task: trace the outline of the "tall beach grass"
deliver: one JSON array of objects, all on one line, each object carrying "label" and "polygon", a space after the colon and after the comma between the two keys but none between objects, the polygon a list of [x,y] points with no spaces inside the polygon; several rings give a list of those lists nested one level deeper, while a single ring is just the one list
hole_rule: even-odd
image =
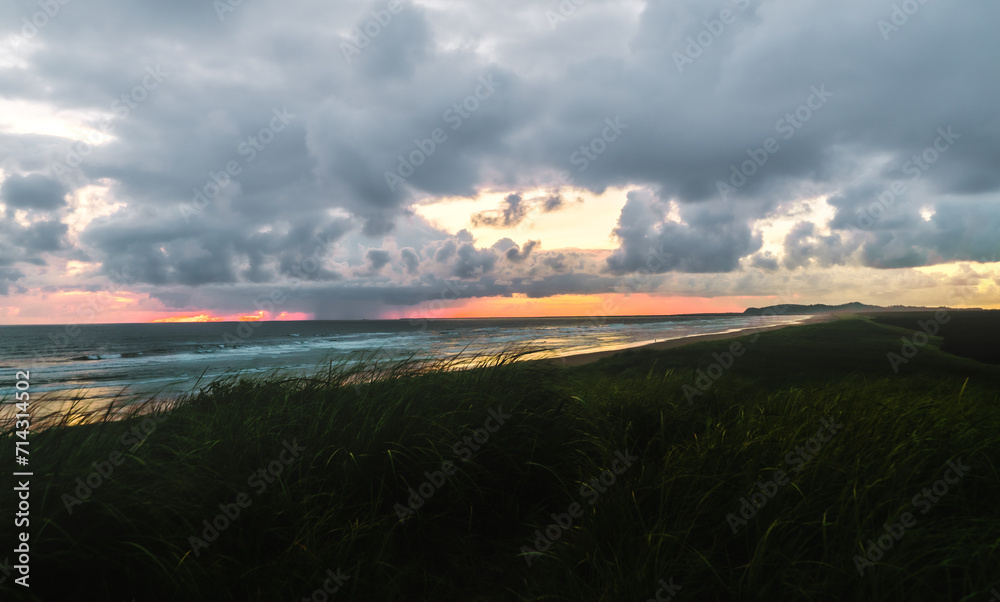
[{"label": "tall beach grass", "polygon": [[[0,587],[3,599],[210,600],[301,600],[343,574],[333,600],[649,600],[667,583],[678,587],[675,600],[988,600],[1000,572],[1000,369],[926,347],[896,375],[885,354],[898,348],[902,329],[855,319],[778,330],[739,340],[747,351],[695,398],[684,393],[733,341],[713,341],[660,352],[635,350],[575,369],[521,358],[516,350],[474,368],[454,370],[463,360],[321,366],[313,374],[223,378],[172,404],[133,404],[114,420],[114,411],[76,417],[31,434],[31,589],[12,584],[16,571]],[[859,575],[856,561],[907,511],[917,521]],[[970,469],[928,508],[913,503],[957,461]],[[767,501],[746,518],[741,501],[763,490]],[[0,456],[14,458],[12,424],[5,424]],[[0,539],[10,551],[15,537],[12,520],[4,520]],[[14,505],[10,470],[0,475],[0,488]],[[789,475],[788,483],[769,487],[779,469]],[[209,542],[205,523],[225,524]],[[830,422],[841,426],[812,443]],[[236,505],[240,516],[217,521]]]}]

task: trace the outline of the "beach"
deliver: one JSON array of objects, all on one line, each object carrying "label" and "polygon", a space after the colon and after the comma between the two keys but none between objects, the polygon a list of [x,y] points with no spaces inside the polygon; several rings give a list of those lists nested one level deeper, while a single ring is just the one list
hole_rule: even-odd
[{"label": "beach", "polygon": [[622,353],[627,350],[666,350],[696,343],[733,339],[768,331],[786,328],[790,326],[831,321],[836,319],[835,314],[821,314],[816,316],[803,317],[802,321],[791,324],[782,324],[770,326],[747,328],[723,333],[713,334],[695,335],[674,339],[643,344],[631,347],[618,348],[591,352],[571,354],[549,360],[559,365],[568,366],[578,366],[587,364]]},{"label": "beach", "polygon": [[0,366],[34,371],[33,389],[39,401],[68,402],[79,399],[96,406],[124,396],[169,398],[184,394],[225,375],[307,374],[330,364],[350,366],[366,361],[389,363],[409,360],[420,362],[460,356],[471,361],[516,349],[527,352],[525,359],[631,348],[658,339],[684,339],[705,334],[729,333],[755,327],[801,322],[802,316],[746,316],[738,314],[707,314],[686,316],[617,316],[511,319],[397,320],[108,325],[0,327]]}]

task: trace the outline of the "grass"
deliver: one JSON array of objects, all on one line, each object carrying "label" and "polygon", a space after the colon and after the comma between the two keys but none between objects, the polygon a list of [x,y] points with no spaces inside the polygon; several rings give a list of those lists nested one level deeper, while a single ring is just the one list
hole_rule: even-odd
[{"label": "grass", "polygon": [[918,312],[875,314],[870,315],[877,322],[901,327],[912,330],[920,330],[922,323],[927,331],[945,337],[943,351],[993,364],[1000,364],[1000,347],[996,343],[1000,335],[1000,310],[974,311],[939,310],[934,312]]},{"label": "grass", "polygon": [[[734,341],[700,343],[665,351],[630,351],[576,369],[520,360],[514,351],[481,368],[454,371],[450,362],[419,366],[369,364],[361,370],[332,365],[302,377],[227,378],[171,407],[112,421],[104,414],[31,434],[31,589],[13,585],[14,573],[0,587],[3,599],[42,599],[167,600],[299,600],[322,587],[329,568],[349,577],[329,600],[646,600],[655,597],[661,579],[680,586],[676,600],[988,600],[1000,576],[1000,368],[944,353],[935,338],[895,375],[886,359],[910,330],[861,318],[776,330],[740,340],[747,350],[690,405],[683,391]],[[917,522],[860,576],[854,559],[908,511]],[[751,499],[757,482],[773,479],[778,469],[791,476],[734,534],[728,515],[740,516],[741,498]],[[239,498],[250,502],[216,539],[193,553],[190,539]],[[120,463],[86,499],[68,509],[64,499],[117,451]],[[932,504],[913,502],[958,459],[971,469]],[[844,426],[807,450],[827,419]],[[281,473],[269,483],[247,479],[270,465]],[[407,509],[412,490],[432,493],[412,514]],[[0,532],[5,547],[17,536],[6,518]],[[556,541],[538,551],[534,540],[548,529]],[[6,470],[0,487],[13,502],[12,478]],[[9,424],[0,454],[14,456]],[[600,493],[584,484],[603,476],[605,482]],[[616,453],[639,458],[624,467]],[[290,460],[289,445],[305,449]]]}]

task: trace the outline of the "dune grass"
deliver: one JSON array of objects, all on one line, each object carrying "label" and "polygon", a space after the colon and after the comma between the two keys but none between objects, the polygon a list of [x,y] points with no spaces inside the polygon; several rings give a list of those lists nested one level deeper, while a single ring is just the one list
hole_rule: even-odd
[{"label": "dune grass", "polygon": [[[684,392],[734,341],[708,342],[665,351],[631,351],[576,369],[521,360],[514,351],[480,368],[452,371],[455,362],[324,366],[310,376],[224,379],[168,408],[133,407],[125,420],[93,415],[80,426],[58,425],[31,435],[31,589],[13,585],[14,573],[0,587],[2,599],[93,599],[120,600],[301,600],[341,575],[333,600],[649,600],[667,583],[681,600],[988,600],[1000,574],[1000,368],[943,353],[931,343],[895,375],[886,360],[907,330],[859,318],[772,331],[740,340],[747,351],[690,404]],[[917,522],[860,575],[855,560],[908,511]],[[970,468],[934,503],[922,495],[957,461]],[[240,514],[208,542],[204,525],[236,507]],[[766,502],[743,520],[741,498],[753,499],[760,480]],[[110,465],[114,468],[84,500],[78,485]],[[13,439],[6,424],[0,454],[13,458]],[[3,520],[0,542],[15,542],[11,520]],[[13,502],[13,478],[3,471],[0,487]],[[788,482],[771,488],[778,470],[788,473]],[[254,476],[270,467],[277,477]]]}]

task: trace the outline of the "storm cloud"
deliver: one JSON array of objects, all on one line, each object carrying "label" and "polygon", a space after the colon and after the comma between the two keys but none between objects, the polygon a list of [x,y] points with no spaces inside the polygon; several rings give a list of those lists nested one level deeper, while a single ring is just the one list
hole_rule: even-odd
[{"label": "storm cloud", "polygon": [[[443,281],[462,281],[469,297],[604,293],[629,274],[652,273],[650,292],[695,294],[683,278],[698,278],[703,294],[768,293],[762,282],[795,281],[823,296],[822,270],[898,270],[959,262],[995,262],[1000,251],[1000,84],[995,65],[1000,4],[924,2],[900,17],[891,2],[771,0],[589,1],[563,17],[556,2],[463,3],[403,1],[375,36],[364,31],[384,2],[230,4],[186,1],[150,6],[113,0],[63,4],[42,26],[27,26],[40,7],[31,0],[12,0],[0,21],[0,180],[4,224],[0,229],[0,291],[91,288],[114,273],[133,273],[131,289],[161,300],[228,308],[222,294],[301,282],[301,310],[331,317],[321,298],[343,298],[353,317],[422,301]],[[565,216],[561,228],[590,221],[590,203],[571,199],[621,189],[616,219],[603,219],[592,245],[553,246],[554,235],[534,225],[547,216]],[[443,200],[487,195],[504,199],[464,212],[465,227],[447,227],[419,216],[419,209]],[[826,210],[773,227],[790,205],[816,199]],[[502,229],[510,244],[481,243],[483,229]]]},{"label": "storm cloud", "polygon": [[31,174],[24,176],[14,174],[5,179],[0,188],[0,200],[10,209],[26,209],[47,211],[57,209],[66,205],[65,197],[67,190],[57,181],[39,174]]}]

